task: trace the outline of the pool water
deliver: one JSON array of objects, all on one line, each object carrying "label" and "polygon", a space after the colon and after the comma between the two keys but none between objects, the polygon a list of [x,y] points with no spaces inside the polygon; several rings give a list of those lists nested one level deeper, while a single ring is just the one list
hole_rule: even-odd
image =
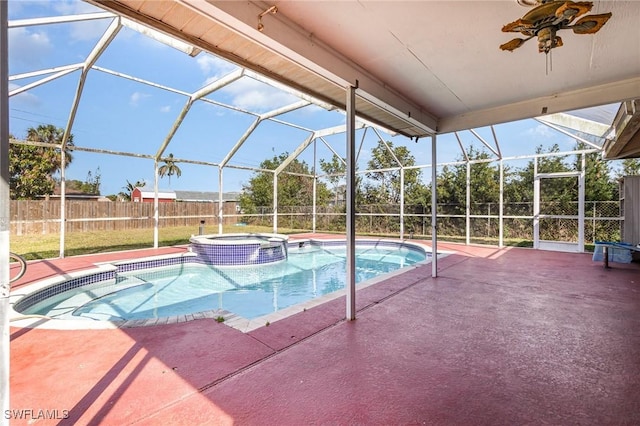
[{"label": "pool water", "polygon": [[[56,318],[69,318],[113,321],[158,318],[221,309],[231,312],[248,319],[253,319],[341,289],[345,286],[346,268],[346,247],[318,247],[308,246],[299,248],[290,248],[288,260],[274,264],[255,266],[220,267],[191,263],[155,269],[120,273],[116,281],[103,282],[68,291],[31,307],[28,312]],[[406,248],[372,247],[356,247],[356,279],[357,283],[424,261],[427,257],[424,253]]]}]

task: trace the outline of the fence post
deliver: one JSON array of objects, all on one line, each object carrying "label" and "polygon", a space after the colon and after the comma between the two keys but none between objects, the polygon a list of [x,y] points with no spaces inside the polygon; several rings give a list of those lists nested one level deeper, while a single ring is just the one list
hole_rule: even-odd
[{"label": "fence post", "polygon": [[592,221],[592,243],[595,244],[596,238],[596,203],[597,202],[593,201],[593,207],[592,212],[593,210]]}]

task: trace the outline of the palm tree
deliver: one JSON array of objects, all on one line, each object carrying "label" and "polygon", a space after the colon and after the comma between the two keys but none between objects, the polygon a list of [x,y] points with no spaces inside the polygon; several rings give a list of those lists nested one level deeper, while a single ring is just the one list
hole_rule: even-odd
[{"label": "palm tree", "polygon": [[158,172],[161,178],[167,175],[169,178],[169,188],[170,186],[170,182],[171,176],[175,174],[179,178],[181,175],[181,170],[176,164],[172,153],[170,153],[168,157],[164,159],[165,164],[159,167]]},{"label": "palm tree", "polygon": [[[12,199],[33,199],[40,196],[47,196],[54,193],[56,181],[54,175],[61,170],[61,150],[53,145],[60,145],[65,131],[50,124],[27,129],[26,141],[39,143],[34,145],[24,144],[10,144],[9,151],[10,195]],[[65,150],[65,165],[69,165],[72,160],[69,150]],[[73,137],[70,133],[67,142],[67,148],[73,147]]]},{"label": "palm tree", "polygon": [[[61,144],[64,134],[64,129],[58,128],[51,124],[46,125],[40,125],[36,128],[31,127],[27,129],[26,140],[35,142],[39,142],[53,144]],[[59,149],[52,150],[44,149],[40,151],[40,152],[44,160],[48,162],[52,167],[52,174],[60,170],[61,166],[61,157]],[[65,167],[71,163],[73,158],[69,150],[65,149]],[[73,147],[73,136],[71,133],[68,138],[66,146],[69,147]]]},{"label": "palm tree", "polygon": [[122,199],[126,201],[131,201],[132,197],[132,193],[135,188],[137,187],[141,187],[145,186],[146,183],[143,181],[136,181],[135,184],[127,180],[127,184],[124,188],[123,186],[124,191],[118,194],[121,198]]}]

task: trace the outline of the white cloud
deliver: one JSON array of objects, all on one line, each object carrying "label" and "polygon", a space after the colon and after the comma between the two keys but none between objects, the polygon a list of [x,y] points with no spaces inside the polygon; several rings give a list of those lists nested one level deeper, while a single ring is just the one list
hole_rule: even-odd
[{"label": "white cloud", "polygon": [[[14,106],[13,102],[15,102],[23,107],[27,107],[31,108],[38,107],[42,104],[40,98],[33,94],[26,91],[11,97],[9,102],[12,102],[12,106]],[[10,92],[21,87],[21,86],[13,83],[9,83],[8,87]]]},{"label": "white cloud", "polygon": [[233,105],[244,109],[261,112],[268,111],[295,102],[299,99],[292,95],[250,78],[245,77],[224,88],[223,92],[231,96]]},{"label": "white cloud", "polygon": [[196,61],[202,72],[207,78],[207,83],[217,79],[229,73],[238,68],[238,67],[231,63],[217,57],[203,53],[197,57]]},{"label": "white cloud", "polygon": [[[82,22],[78,22],[67,24],[69,29],[69,34],[72,41],[96,40],[101,37],[112,20],[110,19],[105,19],[101,20],[94,20]],[[59,1],[51,2],[55,11],[63,15],[71,15],[101,12],[104,10],[82,1],[72,0],[74,1]]]},{"label": "white cloud", "polygon": [[535,136],[537,137],[548,138],[552,137],[556,134],[550,129],[551,128],[543,124],[538,124],[537,126],[527,129],[526,132],[529,135]]},{"label": "white cloud", "polygon": [[[280,90],[248,77],[244,77],[221,89],[221,93],[230,97],[230,103],[234,106],[248,110],[260,112],[268,111],[297,101],[298,98]],[[209,54],[202,54],[197,57],[196,61],[201,71],[206,77],[203,87],[238,69],[237,66],[225,60]]]},{"label": "white cloud", "polygon": [[150,97],[151,95],[135,91],[130,97],[130,105],[136,107],[139,103],[145,99]]},{"label": "white cloud", "polygon": [[11,28],[8,33],[9,51],[10,61],[14,61],[32,67],[41,65],[43,58],[53,51],[53,46],[46,32],[42,31],[32,32],[25,28]]},{"label": "white cloud", "polygon": [[55,11],[65,15],[99,12],[103,10],[88,3],[82,1],[72,0],[58,0],[50,3]]},{"label": "white cloud", "polygon": [[164,106],[160,108],[160,112],[165,113],[167,113],[171,111],[171,107],[167,105],[168,106]]}]

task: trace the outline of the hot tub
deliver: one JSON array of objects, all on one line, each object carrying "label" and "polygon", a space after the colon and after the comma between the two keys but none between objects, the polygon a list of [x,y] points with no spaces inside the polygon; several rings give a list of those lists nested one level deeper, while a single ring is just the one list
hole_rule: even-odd
[{"label": "hot tub", "polygon": [[267,264],[287,260],[287,246],[288,236],[279,234],[255,233],[239,233],[237,234],[215,234],[192,236],[190,240],[191,251],[197,254],[199,259],[206,264],[218,266],[229,265],[252,265]]}]

